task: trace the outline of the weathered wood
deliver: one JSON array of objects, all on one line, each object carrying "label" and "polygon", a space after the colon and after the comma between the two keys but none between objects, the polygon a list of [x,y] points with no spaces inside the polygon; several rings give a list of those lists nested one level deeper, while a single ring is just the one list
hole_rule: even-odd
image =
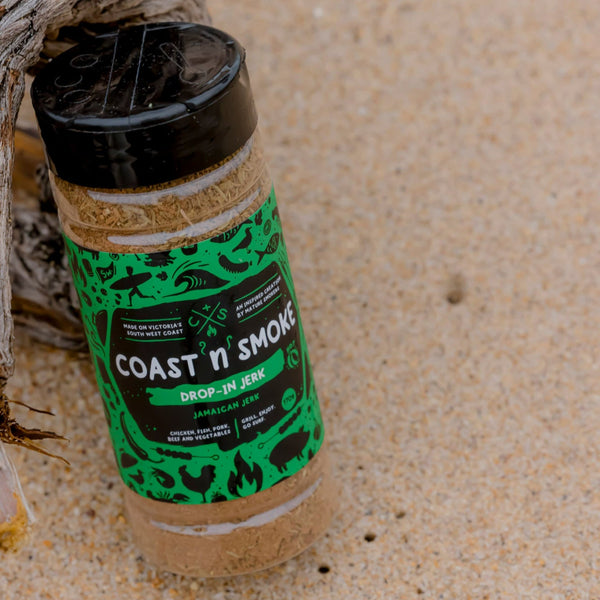
[{"label": "weathered wood", "polygon": [[[16,330],[33,340],[57,347],[80,351],[87,348],[80,316],[77,296],[69,270],[55,205],[51,191],[42,143],[37,130],[35,116],[29,94],[26,90],[20,109],[15,130],[15,157],[13,169],[13,244],[10,265],[12,293],[12,314]],[[29,89],[31,77],[25,78]]]},{"label": "weathered wood", "polygon": [[[35,449],[35,443],[30,440],[58,437],[54,433],[22,428],[10,416],[7,399],[4,392],[5,385],[14,370],[13,345],[13,321],[11,311],[11,291],[9,270],[12,240],[12,173],[14,157],[15,122],[25,87],[25,71],[34,69],[39,60],[47,60],[76,41],[77,35],[94,33],[95,24],[113,24],[162,20],[208,22],[205,0],[5,0],[0,6],[0,126],[0,386],[0,442],[14,443]],[[0,487],[11,492],[14,488],[3,470],[0,474]],[[48,235],[53,223],[47,218],[42,236]],[[9,514],[0,514],[0,522],[8,521],[13,517]],[[22,267],[26,272],[29,268],[25,258]]]},{"label": "weathered wood", "polygon": [[43,211],[16,203],[13,208],[14,216],[14,244],[11,260],[11,280],[13,292],[12,309],[15,325],[20,326],[30,338],[50,345],[73,350],[83,350],[87,348],[80,316],[78,299],[69,271],[67,259],[56,213]]},{"label": "weathered wood", "polygon": [[11,177],[14,153],[14,129],[17,112],[24,92],[24,71],[37,63],[42,52],[48,57],[68,46],[69,42],[61,42],[61,30],[68,26],[75,26],[83,22],[98,23],[139,22],[154,20],[188,20],[205,23],[208,17],[204,0],[24,0],[9,0],[0,9],[0,38],[3,42],[0,51],[0,280],[2,284],[0,299],[0,387],[4,384],[13,372],[14,364],[12,345],[13,327],[11,312],[11,295],[9,269],[12,236],[11,195]]},{"label": "weathered wood", "polygon": [[24,74],[26,69],[36,64],[48,38],[50,44],[59,44],[61,29],[67,26],[75,26],[83,22],[97,23],[134,22],[153,20],[178,20],[207,21],[206,0],[9,0],[0,9],[0,37],[2,44],[0,51],[0,280],[2,287],[0,295],[0,389],[12,373],[14,366],[12,343],[13,330],[9,268],[12,234],[11,195],[11,177],[14,153],[14,129],[17,114],[24,90]]}]

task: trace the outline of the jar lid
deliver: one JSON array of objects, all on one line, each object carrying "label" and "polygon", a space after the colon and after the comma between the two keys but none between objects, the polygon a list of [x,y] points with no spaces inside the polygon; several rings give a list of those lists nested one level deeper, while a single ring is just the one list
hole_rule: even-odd
[{"label": "jar lid", "polygon": [[243,146],[255,130],[257,118],[245,62],[245,51],[234,38],[216,28],[190,23],[155,23],[125,28],[95,37],[61,54],[44,67],[34,80],[31,93],[50,167],[58,177],[81,186],[104,188],[131,188],[167,182],[205,169],[221,161]]}]

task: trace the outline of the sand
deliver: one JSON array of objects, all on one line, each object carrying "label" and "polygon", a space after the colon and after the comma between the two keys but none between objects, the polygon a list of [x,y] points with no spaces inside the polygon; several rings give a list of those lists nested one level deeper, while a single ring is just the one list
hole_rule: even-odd
[{"label": "sand", "polygon": [[[268,159],[274,179],[338,481],[343,485],[342,510],[327,536],[295,560],[258,575],[215,581],[179,577],[151,569],[141,561],[123,512],[123,500],[92,372],[85,358],[17,341],[17,372],[9,387],[14,398],[56,411],[56,417],[29,416],[15,407],[23,421],[51,427],[70,436],[71,444],[62,451],[72,467],[20,450],[11,450],[37,519],[27,545],[0,561],[0,596],[4,599],[297,599],[591,599],[600,595],[597,561],[600,526],[600,377],[597,342],[600,332],[600,202],[600,44],[600,4],[590,1],[415,1],[358,3],[242,1],[212,4],[214,20],[245,43]],[[463,290],[457,303],[446,300],[459,278]]]}]

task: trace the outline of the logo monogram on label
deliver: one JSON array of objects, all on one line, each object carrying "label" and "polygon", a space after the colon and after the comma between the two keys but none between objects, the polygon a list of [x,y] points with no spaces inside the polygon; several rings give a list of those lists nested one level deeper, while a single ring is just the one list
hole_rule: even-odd
[{"label": "logo monogram on label", "polygon": [[194,335],[198,337],[204,335],[209,338],[217,335],[219,328],[225,328],[225,324],[228,312],[226,308],[221,306],[221,301],[214,306],[209,303],[204,302],[200,305],[192,308],[190,316],[188,320],[188,324],[194,331]]}]

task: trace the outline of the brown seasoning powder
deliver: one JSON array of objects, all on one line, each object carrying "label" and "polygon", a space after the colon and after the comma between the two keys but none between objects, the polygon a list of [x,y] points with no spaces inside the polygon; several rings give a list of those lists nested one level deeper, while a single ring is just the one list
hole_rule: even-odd
[{"label": "brown seasoning powder", "polygon": [[0,550],[5,551],[15,551],[19,548],[21,543],[26,537],[28,533],[28,529],[29,517],[25,506],[21,497],[15,494],[15,500],[17,509],[15,514],[7,521],[0,523]]}]

